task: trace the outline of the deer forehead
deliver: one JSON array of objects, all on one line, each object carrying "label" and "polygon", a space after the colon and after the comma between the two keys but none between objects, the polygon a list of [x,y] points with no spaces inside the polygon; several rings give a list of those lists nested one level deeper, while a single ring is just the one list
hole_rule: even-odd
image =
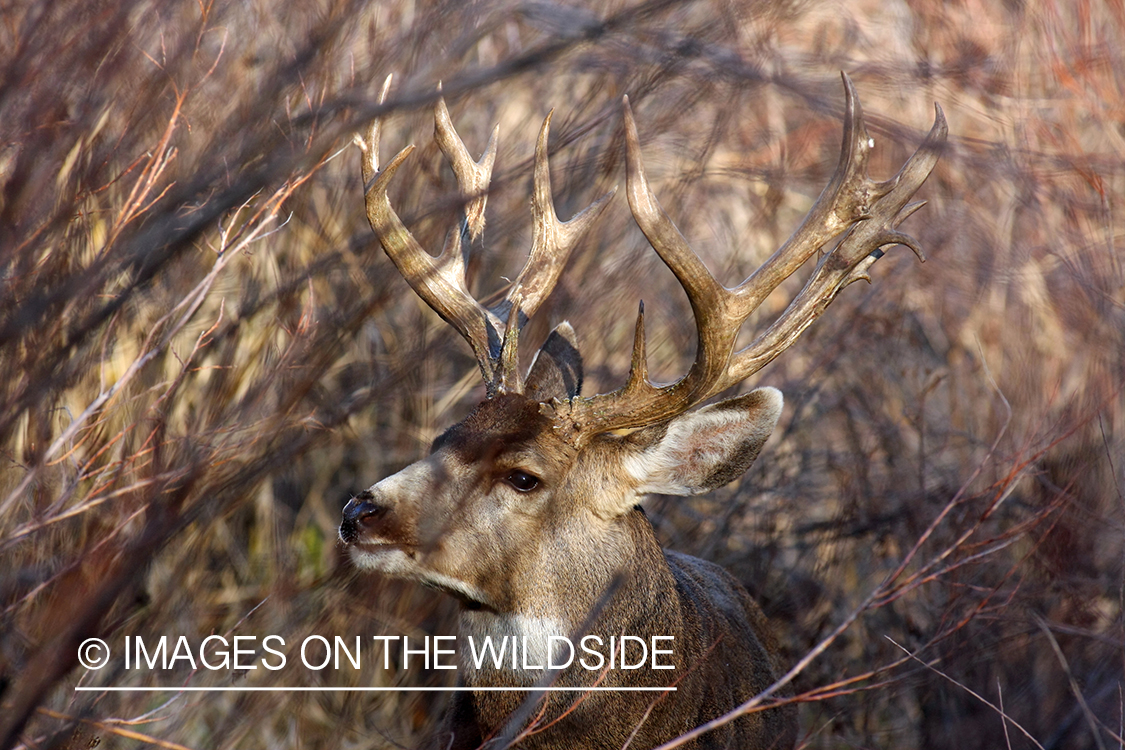
[{"label": "deer forehead", "polygon": [[518,394],[500,394],[481,403],[462,421],[451,427],[434,441],[433,452],[443,456],[448,464],[475,467],[477,471],[520,468],[542,477],[563,477],[575,462],[577,454],[574,448],[555,435],[552,422],[540,413],[538,402]]}]

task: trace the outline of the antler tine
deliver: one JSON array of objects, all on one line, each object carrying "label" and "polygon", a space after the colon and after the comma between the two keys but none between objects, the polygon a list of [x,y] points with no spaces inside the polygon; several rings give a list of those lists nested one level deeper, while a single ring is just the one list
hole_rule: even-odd
[{"label": "antler tine", "polygon": [[778,320],[748,346],[734,355],[725,377],[710,390],[713,395],[755,373],[787,349],[824,310],[842,289],[860,279],[871,281],[866,271],[883,255],[882,247],[895,244],[907,245],[923,262],[924,257],[917,241],[896,229],[900,223],[924,205],[924,201],[908,204],[909,200],[927,178],[935,166],[948,133],[947,123],[940,105],[935,105],[935,122],[924,141],[893,178],[879,184],[863,175],[874,199],[865,211],[863,219],[853,225],[833,251],[820,259],[811,278]]},{"label": "antler tine", "polygon": [[[467,340],[473,350],[490,395],[494,392],[500,350],[499,323],[465,288],[463,258],[461,233],[472,233],[472,221],[467,217],[460,232],[456,233],[440,257],[435,259],[421,247],[390,205],[387,189],[395,173],[415,147],[410,145],[400,151],[381,171],[378,167],[378,153],[380,122],[376,119],[367,129],[365,135],[356,137],[356,142],[363,153],[362,170],[365,186],[366,212],[372,228],[387,254],[411,287],[423,300]],[[471,162],[461,140],[453,132],[453,137],[461,146],[450,159],[460,182],[465,171],[460,152]],[[483,194],[487,187],[487,178],[491,171],[491,159],[482,159],[484,172]],[[385,101],[391,80],[388,75],[379,102]],[[440,134],[443,105],[439,100],[437,119]],[[480,170],[472,170],[473,180],[480,181]],[[494,154],[495,146],[490,143],[490,151]],[[449,120],[447,110],[444,119]]]},{"label": "antler tine", "polygon": [[845,73],[841,73],[845,92],[844,131],[839,161],[831,179],[800,225],[786,242],[735,291],[743,318],[748,317],[780,283],[790,276],[814,254],[848,227],[864,217],[875,183],[867,177],[867,166],[871,149],[874,144],[867,131],[860,102],[853,83]]},{"label": "antler tine", "polygon": [[[630,374],[625,386],[615,392],[550,406],[570,432],[570,439],[579,443],[600,432],[657,423],[677,415],[753,374],[787,348],[848,284],[867,276],[866,272],[887,244],[906,244],[922,257],[917,243],[896,227],[922,204],[906,204],[932,171],[948,129],[939,106],[934,125],[923,143],[892,180],[877,183],[867,175],[867,164],[873,141],[868,135],[855,89],[847,75],[843,75],[846,101],[844,137],[840,160],[832,179],[794,235],[756,271],[735,289],[725,289],[711,275],[653,196],[642,164],[636,129],[627,97],[624,102],[630,207],[640,228],[685,289],[695,317],[698,337],[697,357],[686,375],[671,385],[655,386],[647,381],[642,310],[638,320]],[[830,253],[821,258],[812,277],[779,319],[755,341],[732,357],[731,353],[741,324],[780,283],[829,242],[846,231],[845,236]]]},{"label": "antler tine", "polygon": [[696,357],[688,373],[677,382],[658,387],[648,380],[642,303],[637,320],[629,378],[622,388],[612,393],[566,404],[554,403],[550,406],[561,418],[565,413],[574,440],[581,441],[587,436],[614,429],[640,426],[662,421],[686,410],[701,400],[695,395],[724,374],[740,321],[730,320],[729,303],[732,294],[716,281],[659,204],[649,184],[640,151],[639,138],[627,95],[623,100],[627,166],[627,195],[634,218],[652,246],[686,291],[696,323],[698,342]]},{"label": "antler tine", "polygon": [[[361,172],[365,187],[373,180],[378,170],[378,158],[381,124],[380,118],[375,118],[368,125],[363,135],[355,134],[353,141],[361,151],[362,155],[361,164]],[[388,75],[384,81],[380,94],[379,101],[380,106],[385,103],[394,75]]]},{"label": "antler tine", "polygon": [[696,323],[698,346],[696,358],[686,376],[670,386],[656,387],[647,381],[647,364],[643,362],[644,352],[643,306],[639,315],[630,377],[621,395],[633,405],[630,420],[657,421],[690,407],[696,390],[720,376],[725,368],[737,329],[729,320],[728,303],[729,293],[714,278],[660,205],[651,189],[643,163],[637,130],[628,96],[623,98],[627,161],[627,192],[631,210],[637,223],[654,249],[676,277],[687,294]]},{"label": "antler tine", "polygon": [[[459,273],[463,277],[471,242],[478,240],[483,233],[488,190],[497,152],[499,125],[495,126],[480,160],[474,161],[464,143],[453,126],[444,98],[439,96],[435,106],[435,141],[449,162],[456,178],[465,204],[465,214],[461,233],[450,237],[451,241],[456,237],[455,245],[460,245],[460,253],[454,252],[458,248],[447,246],[442,255],[450,254],[449,262],[460,263]],[[462,237],[467,231],[468,237]]]},{"label": "antler tine", "polygon": [[539,133],[535,152],[534,183],[531,206],[533,221],[533,242],[527,261],[505,298],[489,311],[498,317],[507,317],[517,296],[521,299],[521,314],[518,318],[521,327],[533,316],[556,285],[574,247],[605,209],[616,192],[616,186],[566,222],[559,221],[554,208],[548,152],[548,141],[553,109],[545,119]]}]

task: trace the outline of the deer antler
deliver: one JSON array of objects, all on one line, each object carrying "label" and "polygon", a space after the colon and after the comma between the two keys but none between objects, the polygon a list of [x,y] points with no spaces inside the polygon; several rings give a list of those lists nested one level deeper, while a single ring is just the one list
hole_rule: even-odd
[{"label": "deer antler", "polygon": [[[848,284],[867,277],[867,270],[890,244],[906,244],[924,261],[918,243],[896,227],[924,203],[907,203],[932,171],[948,131],[939,105],[933,127],[924,142],[892,179],[880,183],[868,177],[867,164],[873,140],[869,138],[855,88],[845,73],[845,123],[840,161],[830,182],[792,237],[736,289],[727,289],[715,280],[658,203],[645,176],[636,127],[627,96],[624,101],[627,156],[627,192],[631,211],[648,240],[685,289],[693,311],[699,341],[696,357],[687,374],[675,383],[657,386],[648,379],[642,302],[638,316],[630,372],[626,383],[615,392],[542,405],[554,416],[559,432],[577,445],[600,433],[666,421],[754,374],[788,348]],[[435,109],[435,139],[453,168],[466,209],[458,229],[451,231],[441,254],[435,258],[422,249],[391,207],[386,193],[391,178],[415,147],[407,145],[381,171],[378,166],[379,120],[355,140],[364,154],[362,167],[368,220],[388,255],[416,293],[471,344],[490,397],[501,392],[523,392],[517,354],[519,331],[553,289],[573,247],[614,196],[612,190],[568,222],[560,222],[553,208],[547,147],[551,114],[545,120],[537,140],[532,203],[534,238],[526,265],[501,301],[488,309],[469,294],[465,282],[466,254],[482,233],[487,192],[496,153],[497,127],[481,159],[474,161],[453,126],[444,101],[439,97]],[[818,251],[843,234],[837,245],[820,258],[810,279],[779,318],[748,347],[732,352],[741,325],[773,290]],[[379,101],[384,102],[391,82],[388,76]]]},{"label": "deer antler", "polygon": [[[387,190],[393,175],[413,150],[413,145],[403,148],[380,172],[378,160],[381,121],[375,119],[356,141],[363,154],[362,166],[367,217],[382,247],[415,292],[469,342],[480,367],[489,397],[501,392],[522,392],[517,356],[519,330],[537,310],[553,288],[575,244],[605,208],[615,191],[609,192],[566,223],[559,220],[554,210],[547,147],[551,114],[545,119],[536,146],[532,209],[535,236],[527,262],[502,301],[487,309],[469,294],[465,281],[466,256],[470,247],[483,233],[485,204],[497,147],[498,125],[481,159],[473,161],[464,143],[455,130],[443,99],[439,97],[435,109],[435,140],[452,166],[466,208],[458,229],[451,231],[441,254],[435,259],[420,246],[390,205]],[[388,76],[381,92],[380,103],[385,101],[391,82]]]},{"label": "deer antler", "polygon": [[[561,432],[577,445],[605,431],[657,423],[674,417],[752,375],[784,351],[822,313],[844,286],[867,277],[867,270],[881,255],[883,246],[903,243],[924,259],[916,241],[897,230],[897,225],[924,204],[906,204],[932,171],[948,131],[940,106],[936,107],[935,123],[924,142],[891,180],[876,182],[867,175],[868,156],[874,144],[867,133],[859,101],[851,80],[843,74],[846,101],[843,146],[836,173],[798,229],[785,244],[737,288],[727,289],[716,281],[657,202],[645,175],[635,123],[626,96],[625,107],[629,207],[649,242],[686,290],[696,323],[698,342],[697,356],[686,376],[671,384],[658,386],[648,380],[645,348],[643,302],[638,316],[630,372],[625,385],[611,393],[543,405],[553,413]],[[731,355],[742,323],[782,281],[795,272],[807,259],[843,233],[841,241],[818,261],[814,274],[776,322],[747,347]]]}]

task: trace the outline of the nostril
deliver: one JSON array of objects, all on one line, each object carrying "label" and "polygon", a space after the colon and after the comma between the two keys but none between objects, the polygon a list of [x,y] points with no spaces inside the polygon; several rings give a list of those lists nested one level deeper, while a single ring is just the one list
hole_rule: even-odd
[{"label": "nostril", "polygon": [[352,498],[343,509],[342,516],[343,516],[339,531],[341,539],[346,543],[351,543],[357,540],[361,528],[368,529],[374,528],[387,512],[387,508],[375,504],[360,497]]},{"label": "nostril", "polygon": [[386,513],[386,508],[378,506],[366,501],[357,502],[354,498],[344,509],[344,518],[360,525],[369,525],[374,520]]}]

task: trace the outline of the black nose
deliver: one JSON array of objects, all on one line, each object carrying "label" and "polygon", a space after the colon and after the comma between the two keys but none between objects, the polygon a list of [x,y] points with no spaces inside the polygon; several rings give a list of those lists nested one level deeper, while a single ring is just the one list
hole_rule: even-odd
[{"label": "black nose", "polygon": [[350,500],[343,509],[343,516],[339,531],[340,537],[345,543],[353,543],[359,538],[360,528],[371,525],[385,513],[386,509],[370,502],[371,495],[368,491]]}]

